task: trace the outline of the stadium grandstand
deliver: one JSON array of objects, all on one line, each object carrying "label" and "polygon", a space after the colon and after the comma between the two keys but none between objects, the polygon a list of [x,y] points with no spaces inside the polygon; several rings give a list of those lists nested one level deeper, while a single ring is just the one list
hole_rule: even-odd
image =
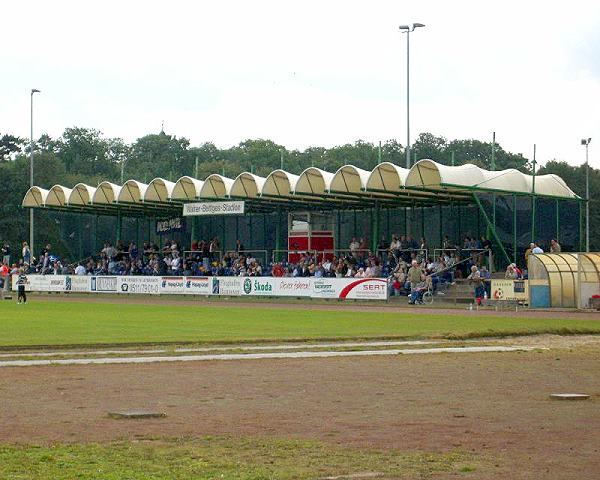
[{"label": "stadium grandstand", "polygon": [[[174,243],[183,256],[182,270],[186,261],[203,258],[202,251],[209,251],[207,269],[228,259],[227,271],[237,275],[232,258],[240,254],[252,257],[270,274],[274,265],[298,263],[309,254],[315,263],[347,257],[362,259],[377,258],[377,262],[386,266],[380,275],[388,275],[393,268],[393,251],[398,250],[408,263],[414,257],[425,263],[453,250],[489,250],[490,267],[499,270],[520,262],[531,242],[560,242],[564,250],[579,251],[582,238],[581,199],[557,175],[527,175],[517,170],[487,171],[474,165],[448,166],[423,158],[408,169],[384,161],[369,171],[347,164],[332,173],[311,166],[298,175],[277,169],[264,178],[246,171],[231,179],[215,173],[202,180],[187,175],[173,181],[155,177],[148,185],[132,178],[120,185],[105,181],[94,187],[82,183],[72,186],[31,187],[23,199],[23,207],[77,215],[91,225],[88,246],[79,241],[81,260],[104,249],[106,241],[127,247],[132,239],[136,249],[163,252]],[[183,206],[190,203],[244,201],[243,215],[215,215],[183,217]],[[104,221],[114,238],[103,238],[99,232],[98,221]],[[371,267],[366,259],[364,264],[358,263],[355,269]]]}]

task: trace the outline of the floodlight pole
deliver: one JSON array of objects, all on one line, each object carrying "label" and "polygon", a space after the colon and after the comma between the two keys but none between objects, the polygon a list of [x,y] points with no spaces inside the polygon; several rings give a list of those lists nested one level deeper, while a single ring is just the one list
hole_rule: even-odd
[{"label": "floodlight pole", "polygon": [[[33,171],[34,167],[34,151],[33,128],[33,97],[34,93],[39,93],[40,91],[36,89],[31,89],[30,98],[30,187],[31,189],[34,185]],[[32,259],[34,254],[34,212],[33,208],[30,208],[29,213],[30,221],[29,230],[29,246]]]},{"label": "floodlight pole", "polygon": [[410,33],[419,27],[423,27],[426,25],[419,23],[413,23],[412,26],[406,25],[402,25],[399,27],[402,32],[407,34],[407,45],[406,66],[407,84],[406,88],[407,100],[407,141],[405,151],[406,149],[406,168],[409,169],[411,165],[410,150],[410,60]]},{"label": "floodlight pole", "polygon": [[589,192],[589,143],[591,142],[591,138],[583,139],[581,143],[585,145],[586,151],[586,163],[585,161],[586,169],[586,203],[585,218],[586,230],[585,235],[586,241],[585,245],[586,249],[586,253],[590,251],[589,236],[589,203],[590,199]]}]

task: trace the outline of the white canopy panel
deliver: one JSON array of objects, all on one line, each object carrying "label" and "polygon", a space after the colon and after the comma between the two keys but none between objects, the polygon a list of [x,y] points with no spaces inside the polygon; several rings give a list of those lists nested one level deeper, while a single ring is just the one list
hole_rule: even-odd
[{"label": "white canopy panel", "polygon": [[59,185],[54,185],[49,191],[45,203],[46,206],[65,206],[68,202],[70,196],[72,192],[72,189]]},{"label": "white canopy panel", "polygon": [[116,202],[119,196],[122,187],[107,181],[100,183],[93,195],[92,202],[94,204],[111,204]]},{"label": "white canopy panel", "polygon": [[330,189],[330,185],[334,175],[333,173],[325,171],[315,167],[309,167],[303,171],[296,181],[295,187],[293,190],[294,194],[305,194],[309,195],[313,194],[320,195],[324,195],[328,193]]},{"label": "white canopy panel", "polygon": [[97,189],[96,188],[83,183],[77,183],[73,188],[67,202],[70,205],[89,205],[92,201],[94,195]]},{"label": "white canopy panel", "polygon": [[229,197],[230,191],[234,181],[233,179],[217,174],[210,174],[205,180],[200,192],[199,198],[225,198]]},{"label": "white canopy panel", "polygon": [[260,195],[287,197],[291,195],[295,189],[299,176],[290,173],[280,169],[276,169],[267,176]]},{"label": "white canopy panel", "polygon": [[122,187],[118,197],[118,202],[133,203],[141,203],[143,200],[148,187],[148,185],[137,181],[132,179],[127,181]]},{"label": "white canopy panel", "polygon": [[173,189],[172,195],[172,199],[181,200],[194,200],[200,198],[200,192],[205,182],[188,176],[183,176],[177,180]]},{"label": "white canopy panel", "polygon": [[36,186],[32,186],[26,193],[22,202],[22,207],[41,207],[45,206],[46,201],[49,191]]},{"label": "white canopy panel", "polygon": [[371,172],[362,169],[351,165],[344,165],[336,171],[331,182],[330,190],[333,192],[354,193],[359,193],[366,190],[367,182]]},{"label": "white canopy panel", "polygon": [[238,198],[256,198],[260,193],[266,181],[266,178],[255,175],[249,172],[243,172],[235,178],[230,191],[230,196]]},{"label": "white canopy panel", "polygon": [[167,202],[171,200],[173,191],[174,189],[175,183],[161,178],[155,178],[150,182],[143,198],[145,202]]}]

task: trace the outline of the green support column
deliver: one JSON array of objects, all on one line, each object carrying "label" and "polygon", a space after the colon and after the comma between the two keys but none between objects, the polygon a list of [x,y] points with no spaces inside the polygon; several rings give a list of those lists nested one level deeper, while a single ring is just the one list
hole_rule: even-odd
[{"label": "green support column", "polygon": [[96,213],[94,216],[94,226],[92,242],[92,253],[94,254],[99,250],[98,247],[98,227],[99,217]]},{"label": "green support column", "polygon": [[408,233],[408,219],[407,212],[408,208],[407,207],[403,207],[404,213],[404,235],[407,235]]},{"label": "green support column", "polygon": [[421,237],[424,238],[425,238],[425,207],[421,207]]},{"label": "green support column", "polygon": [[442,248],[443,242],[443,231],[442,227],[443,219],[443,209],[442,205],[438,205],[439,229],[439,248]]},{"label": "green support column", "polygon": [[459,245],[462,245],[461,240],[461,233],[462,235],[461,228],[461,206],[459,203],[458,207],[457,226],[457,241]]},{"label": "green support column", "polygon": [[584,233],[583,216],[583,202],[579,200],[579,252],[584,251],[583,240]]},{"label": "green support column", "polygon": [[191,219],[191,225],[190,244],[190,248],[191,250],[191,245],[193,241],[198,240],[198,217],[194,215]]},{"label": "green support column", "polygon": [[517,198],[516,194],[513,194],[513,261],[516,265],[517,261],[517,248],[518,250],[517,241]]},{"label": "green support column", "polygon": [[152,240],[151,231],[152,233],[151,226],[151,221],[152,220],[148,219],[147,226],[147,241],[149,242],[153,241]]},{"label": "green support column", "polygon": [[[278,206],[276,214],[275,235],[275,250],[277,251],[277,255],[272,257],[275,261],[279,261],[279,257],[281,248],[281,210]],[[339,212],[338,214],[338,220],[339,218]]]},{"label": "green support column", "polygon": [[222,255],[224,255],[226,250],[226,239],[227,241],[226,234],[226,217],[222,215],[222,225],[221,223],[222,232],[221,247]]},{"label": "green support column", "polygon": [[78,235],[79,243],[78,248],[79,246],[79,252],[78,254],[80,261],[83,257],[83,237],[82,218],[82,214],[78,214]]},{"label": "green support column", "polygon": [[235,218],[235,231],[236,243],[239,238],[239,218],[237,215]]},{"label": "green support column", "polygon": [[557,198],[555,201],[555,207],[556,227],[556,241],[559,242],[560,222],[559,204],[559,200]]},{"label": "green support column", "polygon": [[116,241],[118,242],[121,240],[122,236],[122,216],[120,208],[117,212],[117,218],[116,237]]},{"label": "green support column", "polygon": [[136,219],[136,244],[138,247],[139,250],[140,242],[140,221],[138,216]]},{"label": "green support column", "polygon": [[531,242],[535,242],[535,231],[536,227],[535,223],[536,205],[536,197],[535,193],[534,193],[531,198],[532,204],[532,208],[531,229]]},{"label": "green support column", "polygon": [[352,235],[353,237],[357,235],[357,214],[356,210],[353,210],[353,233]]},{"label": "green support column", "polygon": [[339,210],[337,210],[336,215],[337,229],[335,237],[335,249],[338,250],[341,248],[341,214]]},{"label": "green support column", "polygon": [[386,211],[386,231],[385,233],[386,239],[391,239],[390,224],[390,217],[391,213],[389,208],[387,208]]},{"label": "green support column", "polygon": [[492,210],[492,219],[494,231],[496,228],[496,193],[492,194],[492,203],[493,201]]},{"label": "green support column", "polygon": [[379,203],[375,201],[375,207],[373,213],[373,225],[372,246],[371,250],[376,253],[378,243],[379,239],[380,225],[380,220],[379,216],[380,210]]},{"label": "green support column", "polygon": [[[507,262],[511,263],[510,257],[507,254],[505,249],[494,228],[491,228],[492,238],[495,240],[497,245]],[[480,212],[483,216],[488,226],[493,227],[491,221],[487,215],[479,198],[477,194],[474,192],[473,197],[476,202]]]}]

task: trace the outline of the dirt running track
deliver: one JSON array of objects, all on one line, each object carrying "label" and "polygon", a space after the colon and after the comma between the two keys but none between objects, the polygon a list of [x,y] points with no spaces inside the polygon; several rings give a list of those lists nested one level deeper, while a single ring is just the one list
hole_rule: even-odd
[{"label": "dirt running track", "polygon": [[[473,452],[486,461],[469,479],[600,479],[600,351],[597,346],[578,349],[520,353],[401,356],[397,357],[196,362],[169,364],[0,368],[0,442],[37,442],[105,440],[151,436],[192,436],[208,434],[254,435],[314,439],[348,446],[442,451],[460,449]],[[106,417],[108,410],[149,408],[167,412],[167,419],[139,420],[113,420]],[[564,402],[549,400],[548,395],[555,392],[582,392],[594,395],[584,402]]]}]

